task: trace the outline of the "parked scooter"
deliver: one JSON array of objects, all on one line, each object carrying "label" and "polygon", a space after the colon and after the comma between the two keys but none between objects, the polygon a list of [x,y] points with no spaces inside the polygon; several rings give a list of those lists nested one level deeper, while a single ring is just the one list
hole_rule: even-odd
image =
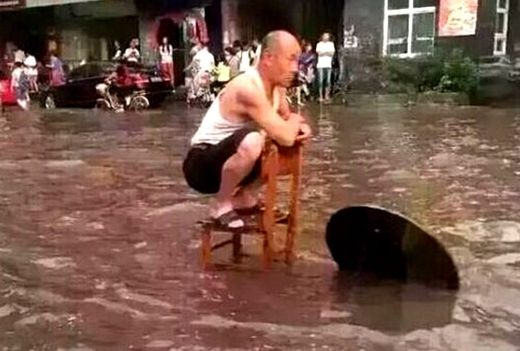
[{"label": "parked scooter", "polygon": [[124,112],[125,110],[136,111],[140,111],[148,109],[150,105],[149,99],[146,96],[146,92],[143,90],[133,90],[130,95],[124,97],[124,101],[122,103],[118,101],[118,99],[116,95],[112,93],[113,85],[110,81],[104,84],[99,84],[96,88],[101,97],[97,99],[96,105],[96,109],[108,111]]}]

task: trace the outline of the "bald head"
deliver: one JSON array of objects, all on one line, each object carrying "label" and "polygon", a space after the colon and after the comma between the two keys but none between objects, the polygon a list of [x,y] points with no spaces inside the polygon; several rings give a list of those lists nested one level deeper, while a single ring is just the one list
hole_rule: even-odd
[{"label": "bald head", "polygon": [[265,36],[262,42],[262,48],[261,55],[258,67],[264,78],[269,80],[274,86],[280,86],[289,87],[294,79],[298,69],[298,60],[301,53],[301,49],[297,39],[293,35],[286,31],[279,30],[271,32]]},{"label": "bald head", "polygon": [[286,31],[280,30],[276,30],[278,31],[273,31],[267,34],[262,41],[262,55],[266,52],[276,53],[290,47],[299,46],[297,39],[290,33]]}]

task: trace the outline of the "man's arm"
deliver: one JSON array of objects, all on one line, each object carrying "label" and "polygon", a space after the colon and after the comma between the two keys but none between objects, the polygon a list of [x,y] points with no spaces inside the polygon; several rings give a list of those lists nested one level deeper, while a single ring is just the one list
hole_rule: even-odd
[{"label": "man's arm", "polygon": [[284,120],[288,120],[290,118],[294,118],[298,119],[300,124],[298,134],[296,140],[299,141],[304,141],[310,138],[312,134],[312,131],[310,127],[303,116],[292,112],[290,108],[289,104],[286,98],[286,89],[279,88],[279,93],[280,99],[278,113]]},{"label": "man's arm", "polygon": [[305,118],[301,115],[296,113],[293,113],[290,108],[289,103],[286,96],[287,89],[283,88],[278,88],[280,101],[279,102],[278,112],[279,116],[286,120],[293,117],[298,118],[301,124],[306,123],[306,122]]},{"label": "man's arm", "polygon": [[279,144],[283,146],[292,146],[295,142],[300,129],[300,121],[297,115],[292,115],[286,120],[280,117],[276,111],[274,111],[271,105],[263,93],[257,88],[250,85],[242,84],[237,84],[234,88],[236,91],[238,104],[243,107],[246,112],[267,134],[271,138]]},{"label": "man's arm", "polygon": [[279,116],[283,118],[284,120],[288,120],[291,114],[291,112],[288,101],[287,100],[287,90],[284,88],[278,88],[279,102],[278,112]]}]

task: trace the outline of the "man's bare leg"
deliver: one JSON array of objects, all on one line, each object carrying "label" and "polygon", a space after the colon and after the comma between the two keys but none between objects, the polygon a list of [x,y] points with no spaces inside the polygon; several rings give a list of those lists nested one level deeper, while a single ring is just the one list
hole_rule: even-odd
[{"label": "man's bare leg", "polygon": [[259,176],[259,179],[248,185],[240,188],[234,195],[232,199],[233,207],[236,210],[245,209],[249,209],[254,207],[259,204],[259,194],[263,184]]},{"label": "man's bare leg", "polygon": [[[220,189],[216,196],[215,201],[211,208],[211,217],[217,218],[233,210],[233,197],[240,183],[252,170],[256,162],[261,155],[264,143],[264,138],[259,132],[251,132],[242,141],[239,146],[236,153],[232,157],[227,160],[222,169]],[[236,227],[238,228],[244,226],[243,221],[235,221],[228,226],[231,228]]]}]

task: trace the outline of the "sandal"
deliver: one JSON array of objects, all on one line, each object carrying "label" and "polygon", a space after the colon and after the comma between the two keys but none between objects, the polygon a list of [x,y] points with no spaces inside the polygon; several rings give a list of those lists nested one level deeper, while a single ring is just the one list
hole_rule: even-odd
[{"label": "sandal", "polygon": [[[258,204],[254,206],[249,208],[235,209],[236,213],[242,216],[251,216],[259,214],[265,212],[265,208],[264,204]],[[275,222],[281,224],[287,224],[289,219],[289,213],[281,210],[280,209],[275,207],[274,214],[275,218]]]},{"label": "sandal", "polygon": [[222,215],[217,218],[212,218],[213,226],[215,229],[225,231],[234,231],[232,232],[241,231],[246,230],[246,226],[245,222],[236,211],[232,210]]},{"label": "sandal", "polygon": [[261,213],[264,209],[264,208],[263,204],[257,204],[251,207],[237,209],[233,210],[239,215],[244,216],[250,216],[255,215]]}]

